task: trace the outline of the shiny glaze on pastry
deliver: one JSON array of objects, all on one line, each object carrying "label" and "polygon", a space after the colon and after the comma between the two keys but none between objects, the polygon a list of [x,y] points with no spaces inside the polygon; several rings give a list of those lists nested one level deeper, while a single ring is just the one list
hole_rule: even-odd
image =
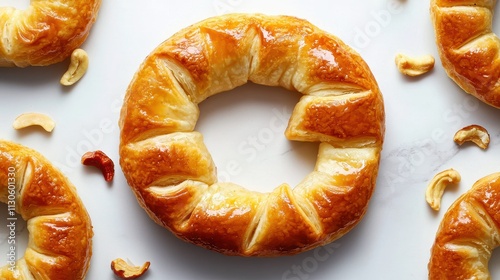
[{"label": "shiny glaze on pastry", "polygon": [[488,263],[494,249],[500,245],[500,235],[499,231],[500,219],[500,173],[496,173],[487,176],[476,182],[471,189],[454,202],[446,212],[437,232],[434,244],[431,251],[431,256],[429,264],[429,279],[490,279],[488,268]]},{"label": "shiny glaze on pastry", "polygon": [[92,238],[93,234],[91,222],[87,212],[74,187],[50,162],[37,152],[29,148],[4,140],[0,140],[0,202],[15,206],[15,210],[26,221],[29,234],[29,242],[23,257],[18,259],[14,268],[10,263],[0,268],[0,279],[34,279],[38,280],[71,279],[84,279],[88,269],[92,252]]},{"label": "shiny glaze on pastry", "polygon": [[442,64],[449,77],[453,80],[465,91],[491,106],[500,107],[500,61],[499,57],[500,45],[500,39],[493,33],[492,26],[493,16],[496,0],[479,1],[431,0],[431,15],[435,31],[437,45]]},{"label": "shiny glaze on pastry", "polygon": [[[120,163],[127,180],[139,203],[154,221],[170,230],[181,239],[229,255],[256,256],[274,256],[295,254],[330,242],[344,235],[358,223],[366,212],[376,181],[384,133],[384,112],[382,95],[369,68],[360,56],[338,38],[319,29],[305,20],[287,16],[269,16],[258,14],[232,14],[207,19],[180,31],[159,45],[143,62],[128,88],[121,113]],[[285,135],[290,140],[320,142],[318,158],[314,171],[295,187],[283,183],[270,193],[254,192],[230,182],[217,182],[216,168],[204,143],[202,134],[194,130],[199,114],[198,104],[208,97],[244,84],[249,81],[267,86],[280,86],[303,94],[292,114]]]},{"label": "shiny glaze on pastry", "polygon": [[49,0],[47,1],[32,1],[29,7],[23,10],[10,7],[0,7],[0,67],[16,66],[20,67],[33,66],[44,66],[56,63],[65,59],[86,40],[89,34],[91,27],[95,21],[101,4],[101,0]]}]

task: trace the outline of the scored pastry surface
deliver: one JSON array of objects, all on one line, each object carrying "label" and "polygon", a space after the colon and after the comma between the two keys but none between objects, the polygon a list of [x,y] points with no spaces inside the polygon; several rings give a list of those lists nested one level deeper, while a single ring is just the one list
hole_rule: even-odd
[{"label": "scored pastry surface", "polygon": [[429,279],[490,279],[488,264],[494,249],[500,245],[500,234],[499,230],[500,220],[500,173],[494,173],[477,181],[469,191],[464,194],[452,204],[445,214],[437,231],[428,266],[429,272]]},{"label": "scored pastry surface", "polygon": [[8,67],[44,66],[56,63],[65,59],[86,40],[89,34],[91,27],[95,21],[101,4],[101,0],[55,0],[37,1],[31,0],[28,9],[18,9],[11,7],[0,7],[0,67]]},{"label": "scored pastry surface", "polygon": [[15,210],[26,221],[29,234],[28,246],[22,258],[16,258],[15,267],[10,263],[0,268],[0,279],[84,279],[89,267],[92,253],[92,240],[93,232],[90,218],[74,187],[69,180],[39,153],[29,148],[4,140],[0,140],[0,202],[7,203],[10,207],[15,206]]},{"label": "scored pastry surface", "polygon": [[[383,141],[385,116],[382,96],[370,69],[358,54],[336,37],[321,30],[305,20],[287,16],[268,16],[260,14],[230,14],[204,20],[180,31],[162,43],[145,59],[128,87],[120,117],[120,164],[125,176],[139,203],[154,221],[170,230],[184,240],[229,255],[258,256],[271,256],[295,254],[335,240],[353,228],[364,215],[375,186]],[[269,193],[261,193],[248,190],[233,183],[217,181],[216,168],[199,132],[194,130],[199,114],[198,104],[208,97],[244,84],[249,81],[267,86],[280,86],[303,94],[292,114],[285,135],[289,140],[321,142],[315,168],[303,181],[293,188],[284,183]]]},{"label": "scored pastry surface", "polygon": [[449,77],[466,92],[474,96],[480,100],[494,107],[500,107],[500,61],[499,57],[500,45],[500,39],[492,30],[493,17],[496,0],[468,1],[446,0],[431,0],[431,17],[433,22],[439,55],[443,66]]}]

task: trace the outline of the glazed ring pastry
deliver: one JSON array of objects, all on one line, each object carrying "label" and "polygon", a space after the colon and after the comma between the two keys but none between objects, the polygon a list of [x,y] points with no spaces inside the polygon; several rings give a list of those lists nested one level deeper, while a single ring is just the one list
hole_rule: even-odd
[{"label": "glazed ring pastry", "polygon": [[496,173],[485,177],[476,182],[470,190],[453,203],[446,213],[439,227],[434,244],[431,251],[431,256],[429,264],[429,279],[490,279],[488,268],[488,263],[494,249],[500,245],[500,173]]},{"label": "glazed ring pastry", "polygon": [[16,66],[20,67],[33,66],[45,66],[59,62],[70,56],[73,51],[83,43],[89,34],[90,29],[96,18],[102,0],[66,0],[58,1],[54,0],[40,1],[32,0],[30,6],[24,10],[17,9],[10,7],[0,7],[0,67]]},{"label": "glazed ring pastry", "polygon": [[475,1],[431,0],[431,13],[436,35],[436,41],[441,61],[446,72],[463,90],[484,102],[495,107],[500,107],[500,61],[499,57],[500,45],[500,39],[492,32],[492,19],[496,1]]},{"label": "glazed ring pastry", "polygon": [[[41,155],[32,149],[0,139],[0,201],[8,205],[8,213],[7,224],[9,248],[7,265],[0,268],[0,279],[84,279],[88,269],[92,252],[92,240],[93,233],[90,218],[73,185]],[[15,250],[17,245],[15,238],[16,218],[12,218],[15,210],[26,221],[29,234],[29,242],[23,257],[17,256],[22,253]],[[14,246],[13,250],[9,246]]]},{"label": "glazed ring pastry", "polygon": [[[183,29],[158,46],[145,60],[135,75],[127,91],[120,118],[120,164],[128,182],[141,205],[154,221],[170,230],[181,239],[224,254],[248,256],[274,256],[295,254],[330,242],[345,234],[357,224],[366,212],[376,181],[384,132],[384,116],[383,100],[377,84],[369,68],[359,55],[337,38],[300,19],[286,16],[268,16],[257,14],[231,14],[208,19]],[[269,86],[278,86],[301,92],[303,96],[295,107],[285,133],[290,140],[321,142],[315,170],[293,189],[284,183],[268,194],[250,191],[233,183],[217,181],[216,168],[199,132],[194,131],[199,114],[198,104],[210,96],[243,85],[248,81]]]}]

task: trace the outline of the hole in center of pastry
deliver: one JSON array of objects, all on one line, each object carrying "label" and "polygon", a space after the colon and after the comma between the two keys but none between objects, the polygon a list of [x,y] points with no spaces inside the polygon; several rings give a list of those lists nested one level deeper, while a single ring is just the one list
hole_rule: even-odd
[{"label": "hole in center of pastry", "polygon": [[23,10],[27,9],[30,5],[31,0],[0,0],[0,7],[13,7],[17,9],[21,9]]},{"label": "hole in center of pastry", "polygon": [[500,262],[500,250],[498,249],[496,249],[494,250],[489,262],[489,270],[491,275],[491,279],[500,279],[500,266],[498,265]]},{"label": "hole in center of pastry", "polygon": [[21,216],[16,213],[13,216],[7,204],[0,203],[0,256],[0,267],[14,265],[16,261],[23,257],[28,243],[28,235],[27,223],[23,220]]},{"label": "hole in center of pastry", "polygon": [[316,161],[319,143],[310,143],[290,141],[286,139],[284,133],[295,104],[299,101],[301,94],[289,91],[279,87],[268,87],[250,83],[230,91],[217,94],[200,103],[200,116],[195,129],[203,134],[205,143],[217,167],[218,180],[222,182],[230,182],[235,183],[247,189],[262,192],[269,192],[283,183],[287,183],[293,188],[313,170]]}]

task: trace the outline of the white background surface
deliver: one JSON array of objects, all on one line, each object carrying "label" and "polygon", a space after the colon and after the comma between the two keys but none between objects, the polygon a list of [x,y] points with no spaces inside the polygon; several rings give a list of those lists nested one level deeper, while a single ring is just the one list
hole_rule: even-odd
[{"label": "white background surface", "polygon": [[[426,279],[430,250],[437,227],[448,206],[477,180],[486,175],[500,170],[500,125],[497,120],[500,112],[477,101],[463,92],[445,75],[437,54],[427,1],[372,0],[368,1],[248,1],[236,0],[130,1],[104,0],[97,21],[83,47],[89,54],[90,66],[84,78],[73,87],[66,88],[59,85],[59,79],[66,69],[68,61],[48,67],[19,69],[13,68],[0,69],[0,137],[34,148],[60,167],[75,185],[91,216],[95,234],[91,267],[86,279],[115,279],[109,267],[115,257],[127,258],[137,264],[151,260],[150,270],[142,279]],[[367,215],[355,229],[328,247],[290,257],[272,258],[244,258],[223,256],[176,239],[171,233],[152,222],[140,207],[125,181],[118,164],[119,129],[117,124],[123,95],[138,66],[154,47],[180,29],[205,18],[228,12],[255,12],[293,15],[307,19],[321,28],[336,35],[360,52],[371,68],[384,95],[386,114],[386,135],[377,188],[371,201]],[[300,95],[283,90],[252,85],[246,85],[233,91],[217,95],[201,104],[201,115],[197,129],[202,132],[219,171],[232,181],[255,190],[269,191],[283,182],[295,185],[313,168],[317,144],[288,143],[281,131],[271,130],[270,121],[278,123],[285,114],[287,118]],[[436,213],[426,205],[424,194],[427,183],[436,173],[447,168],[454,168],[462,174],[462,182],[444,192],[442,210]],[[395,67],[394,58],[398,51],[412,55],[431,54],[436,57],[436,68],[421,78],[406,78]],[[491,145],[485,152],[473,145],[456,146],[451,138],[460,127],[480,123],[491,133]],[[107,184],[96,169],[82,166],[79,162],[82,153],[97,149],[105,151],[116,163],[116,173],[113,183]],[[37,127],[15,132],[11,124],[19,114],[34,111],[49,114],[58,124],[50,135]],[[0,6],[14,3],[18,6],[28,5],[28,1],[0,0]],[[236,163],[240,168],[231,175],[225,166]],[[500,279],[500,269],[493,269],[493,278]],[[252,138],[257,138],[258,145],[250,145]],[[499,257],[493,256],[492,263],[498,263]],[[6,263],[6,258],[0,256],[0,264]],[[0,241],[7,233],[1,229]],[[246,152],[236,149],[241,145],[246,148]],[[0,252],[8,250],[3,242]],[[24,232],[19,234],[20,238],[27,238]]]}]

